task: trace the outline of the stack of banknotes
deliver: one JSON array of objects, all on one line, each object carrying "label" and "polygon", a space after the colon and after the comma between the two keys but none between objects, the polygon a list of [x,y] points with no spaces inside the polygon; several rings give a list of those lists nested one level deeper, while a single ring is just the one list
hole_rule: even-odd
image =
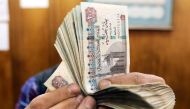
[{"label": "stack of banknotes", "polygon": [[169,86],[159,83],[155,83],[136,85],[123,85],[115,84],[103,90],[99,90],[98,84],[100,80],[117,75],[121,75],[129,73],[130,58],[129,55],[130,51],[129,50],[128,17],[128,13],[127,6],[114,5],[108,4],[103,4],[82,2],[70,11],[65,17],[57,32],[57,37],[55,42],[55,46],[59,54],[62,59],[61,63],[56,70],[48,80],[44,83],[47,88],[51,91],[55,90],[66,85],[73,83],[77,83],[80,87],[84,95],[90,95],[96,99],[98,107],[102,105],[116,109],[173,109],[175,102],[175,96],[172,90]]}]

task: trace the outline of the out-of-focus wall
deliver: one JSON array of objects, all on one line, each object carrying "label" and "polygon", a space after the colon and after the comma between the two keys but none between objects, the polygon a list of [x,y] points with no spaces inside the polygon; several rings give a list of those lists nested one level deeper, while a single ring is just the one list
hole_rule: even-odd
[{"label": "out-of-focus wall", "polygon": [[173,31],[130,31],[131,53],[131,71],[136,71],[154,74],[158,75],[163,77],[169,85],[173,88],[177,98],[176,99],[176,105],[175,109],[189,109],[190,107],[189,100],[190,102],[190,85],[189,87],[190,79],[190,25],[190,21],[189,23],[190,15],[189,11],[190,9],[190,1],[188,0],[175,0],[174,3]]},{"label": "out-of-focus wall", "polygon": [[12,109],[13,107],[13,96],[12,79],[11,64],[10,53],[8,52],[4,52],[0,51],[0,105],[1,109]]},{"label": "out-of-focus wall", "polygon": [[[190,8],[190,0],[175,0],[174,3],[173,31],[130,31],[131,59],[131,71],[137,71],[146,73],[153,74],[164,77],[166,81],[174,90],[176,94],[177,100],[175,109],[188,109],[190,106],[189,102],[190,100],[190,89],[189,85],[190,81],[190,26],[189,22],[190,16],[189,12]],[[56,34],[57,29],[67,12],[73,7],[81,1],[79,0],[50,0],[50,7],[47,9],[21,9],[19,6],[19,0],[9,0],[10,4],[10,8],[11,18],[10,24],[11,54],[12,68],[14,99],[14,103],[17,100],[21,86],[29,77],[44,69],[49,67],[61,61],[56,51],[53,46]]]},{"label": "out-of-focus wall", "polygon": [[28,78],[43,70],[61,62],[56,50],[55,51],[54,44],[55,39],[56,35],[56,32],[59,26],[67,12],[73,8],[76,4],[80,2],[80,0],[49,0],[49,8],[42,8],[24,9],[19,6],[19,1],[21,0],[9,0],[10,4],[10,37],[11,49],[12,69],[13,73],[12,74],[13,78],[14,98],[14,102],[15,104],[18,99],[19,95],[21,88],[21,87]]}]

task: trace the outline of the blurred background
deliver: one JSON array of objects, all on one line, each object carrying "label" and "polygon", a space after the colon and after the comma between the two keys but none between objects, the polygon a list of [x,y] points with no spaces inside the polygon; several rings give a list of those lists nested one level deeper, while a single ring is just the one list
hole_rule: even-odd
[{"label": "blurred background", "polygon": [[[57,53],[53,45],[55,40],[57,30],[67,12],[71,10],[75,6],[81,2],[81,0],[46,0],[0,0],[0,13],[1,11],[0,18],[0,105],[1,109],[13,109],[18,98],[21,87],[28,78],[43,70],[61,62],[60,58]],[[135,29],[131,29],[130,32],[131,72],[137,71],[149,74],[154,74],[163,77],[166,81],[173,89],[176,95],[176,104],[175,109],[189,109],[190,107],[190,58],[190,25],[189,21],[190,17],[190,0],[174,0],[171,17],[172,26],[167,28],[158,28],[153,30],[142,28],[139,30]],[[35,1],[38,3],[33,6],[29,2]],[[6,1],[8,1],[8,7],[4,6]],[[8,15],[5,14],[8,9]],[[1,12],[3,8],[4,12]]]}]

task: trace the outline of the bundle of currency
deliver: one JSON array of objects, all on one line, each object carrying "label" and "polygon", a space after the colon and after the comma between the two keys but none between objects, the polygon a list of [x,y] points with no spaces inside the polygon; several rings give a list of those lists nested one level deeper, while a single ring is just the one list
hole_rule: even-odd
[{"label": "bundle of currency", "polygon": [[57,37],[55,42],[55,46],[60,56],[63,60],[56,70],[48,80],[44,83],[47,88],[51,91],[69,84],[73,83],[77,83],[80,87],[84,95],[89,95],[93,96],[96,100],[98,105],[102,105],[116,109],[172,109],[175,103],[175,98],[174,94],[172,90],[169,86],[158,83],[151,84],[133,85],[113,85],[108,88],[103,90],[99,90],[98,85],[99,81],[105,78],[113,76],[118,75],[129,73],[129,64],[130,60],[129,55],[129,45],[128,22],[128,14],[127,7],[125,6],[91,3],[82,2],[81,4],[72,9],[72,11],[67,14],[58,30]]}]

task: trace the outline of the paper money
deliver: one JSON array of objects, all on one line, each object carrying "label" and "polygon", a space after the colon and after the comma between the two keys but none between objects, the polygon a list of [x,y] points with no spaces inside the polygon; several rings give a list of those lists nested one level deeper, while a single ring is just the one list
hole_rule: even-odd
[{"label": "paper money", "polygon": [[[98,91],[98,84],[101,79],[109,77],[116,75],[124,74],[129,72],[129,65],[130,61],[129,54],[129,45],[128,22],[128,17],[127,6],[111,5],[81,2],[80,6],[73,8],[71,12],[67,14],[63,22],[58,30],[57,37],[55,44],[55,46],[62,59],[65,63],[66,67],[70,72],[63,72],[66,73],[70,73],[66,75],[72,75],[73,77],[86,93],[94,93]],[[50,80],[50,78],[48,82],[52,80]]]},{"label": "paper money", "polygon": [[75,81],[73,77],[71,77],[73,76],[68,74],[70,73],[62,73],[65,72],[70,72],[67,68],[64,62],[61,62],[57,69],[55,71],[50,77],[44,84],[44,85],[49,87],[47,88],[51,91],[52,91],[59,88],[72,83],[75,83]]},{"label": "paper money", "polygon": [[95,98],[98,106],[105,106],[110,107],[114,109],[173,109],[175,102],[175,96],[172,90],[169,86],[159,83],[146,84],[136,85],[113,85],[103,90],[99,90],[98,85],[99,81],[105,78],[117,75],[121,75],[129,73],[130,58],[129,55],[130,52],[129,47],[128,18],[128,12],[126,6],[91,3],[82,2],[82,3],[71,10],[65,17],[57,32],[57,37],[54,45],[58,52],[62,60],[60,65],[52,75],[44,84],[50,91],[52,91],[69,84],[74,83],[79,85],[84,95],[89,95]]},{"label": "paper money", "polygon": [[148,83],[150,84],[131,85],[112,85],[108,88],[95,93],[96,94],[92,95],[96,100],[96,102],[100,105],[102,105],[110,107],[116,109],[173,109],[175,104],[175,96],[171,88],[168,86],[164,84],[160,83]]},{"label": "paper money", "polygon": [[82,18],[83,26],[83,42],[84,64],[84,81],[85,89],[86,89],[88,93],[93,93],[97,91],[98,91],[98,83],[101,79],[119,74],[126,73],[130,72],[129,71],[129,44],[128,23],[128,14],[127,7],[125,6],[109,5],[99,4],[85,3],[81,3]]}]

